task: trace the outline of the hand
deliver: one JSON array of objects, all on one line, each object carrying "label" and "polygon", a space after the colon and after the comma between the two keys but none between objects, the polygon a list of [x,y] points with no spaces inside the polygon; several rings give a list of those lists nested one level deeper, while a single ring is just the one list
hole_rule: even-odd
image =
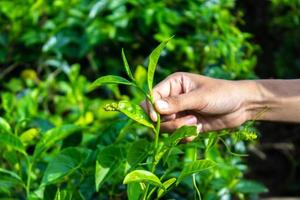
[{"label": "hand", "polygon": [[161,130],[167,132],[171,132],[184,125],[196,125],[199,132],[209,131],[237,127],[249,119],[249,116],[247,110],[247,101],[251,100],[248,95],[253,93],[253,84],[248,83],[252,81],[231,81],[211,78],[199,75],[188,73],[180,73],[179,72],[171,75],[161,82],[153,89],[154,109],[149,102],[143,102],[142,106],[149,114],[153,121],[157,121],[157,116],[155,110],[161,114]]}]

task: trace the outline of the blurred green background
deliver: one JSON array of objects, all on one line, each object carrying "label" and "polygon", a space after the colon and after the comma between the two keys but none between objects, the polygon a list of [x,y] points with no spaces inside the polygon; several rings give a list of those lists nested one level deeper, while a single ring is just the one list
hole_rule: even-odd
[{"label": "blurred green background", "polygon": [[[121,57],[121,48],[125,49],[126,55],[136,74],[140,79],[142,85],[145,72],[138,65],[147,63],[147,54],[161,41],[175,35],[162,55],[157,72],[157,82],[174,72],[187,71],[225,79],[281,78],[300,78],[300,0],[266,0],[262,1],[240,0],[95,0],[0,0],[0,115],[14,126],[18,126],[20,135],[37,128],[39,133],[34,134],[31,132],[23,137],[28,153],[32,152],[40,134],[53,127],[68,123],[90,126],[89,133],[78,142],[83,146],[85,141],[97,137],[98,130],[107,126],[113,117],[102,110],[103,105],[112,99],[118,99],[131,92],[121,88],[103,88],[90,93],[87,89],[89,83],[98,77],[107,74],[124,75]],[[259,125],[261,132],[261,138],[257,145],[249,149],[251,156],[247,158],[250,169],[247,176],[263,182],[271,189],[269,195],[299,195],[300,187],[299,160],[299,126],[293,125],[264,123]],[[0,163],[2,167],[22,168],[22,166],[14,166],[9,154],[3,154]]]}]

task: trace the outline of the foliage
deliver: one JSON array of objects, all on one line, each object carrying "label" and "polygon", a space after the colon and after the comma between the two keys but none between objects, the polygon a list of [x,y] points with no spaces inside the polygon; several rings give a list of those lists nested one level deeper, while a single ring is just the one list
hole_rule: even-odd
[{"label": "foliage", "polygon": [[[78,0],[66,1],[56,0],[52,1],[38,0],[11,1],[3,0],[0,4],[0,61],[1,67],[0,78],[1,82],[0,127],[0,198],[23,199],[122,199],[127,195],[129,199],[137,199],[141,196],[181,199],[191,199],[195,195],[202,195],[202,199],[247,199],[257,197],[257,193],[267,191],[262,185],[245,179],[244,174],[248,169],[241,156],[246,154],[247,143],[243,141],[250,133],[247,125],[237,130],[225,130],[219,133],[213,132],[199,135],[193,143],[185,144],[180,143],[181,139],[191,135],[198,135],[192,127],[184,127],[171,135],[160,133],[137,103],[146,97],[151,101],[151,90],[156,81],[175,71],[191,71],[221,78],[234,79],[253,78],[256,59],[254,54],[256,46],[249,42],[250,34],[241,32],[237,26],[242,16],[241,12],[234,10],[235,1],[231,0],[209,1],[182,1],[128,0],[112,1],[104,0],[96,1]],[[146,56],[155,45],[174,35],[176,35],[164,49],[160,48],[147,60]],[[110,85],[91,91],[105,83],[126,84],[121,86]],[[103,76],[91,85],[90,81],[99,76]],[[149,64],[150,74],[142,65]],[[122,112],[107,112],[103,108]],[[125,75],[129,75],[127,80],[118,75]],[[127,50],[120,53],[121,46]],[[124,63],[125,71],[120,67]],[[154,67],[157,72],[154,78]],[[157,60],[160,53],[159,65]]]}]

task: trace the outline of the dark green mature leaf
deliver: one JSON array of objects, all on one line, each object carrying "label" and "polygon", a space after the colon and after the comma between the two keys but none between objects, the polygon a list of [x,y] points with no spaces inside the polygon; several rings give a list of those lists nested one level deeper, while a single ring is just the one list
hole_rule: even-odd
[{"label": "dark green mature leaf", "polygon": [[132,85],[132,83],[126,79],[122,77],[113,75],[106,75],[108,76],[103,76],[94,81],[89,87],[89,90],[92,90],[96,88],[97,87],[107,84],[117,84]]},{"label": "dark green mature leaf", "polygon": [[0,174],[4,174],[7,175],[21,183],[23,183],[23,182],[20,176],[15,173],[15,172],[7,170],[3,168],[0,168]]},{"label": "dark green mature leaf", "polygon": [[165,190],[161,189],[161,188],[158,190],[157,197],[160,198],[165,194],[166,190],[176,182],[176,178],[171,178],[167,180],[168,181],[163,182],[163,187],[164,185]]},{"label": "dark green mature leaf", "polygon": [[45,133],[41,139],[37,144],[34,153],[34,157],[40,156],[39,155],[50,147],[57,142],[60,141],[68,136],[72,134],[79,133],[81,129],[80,127],[75,125],[70,124],[68,125],[62,125],[62,126],[51,129]]},{"label": "dark green mature leaf", "polygon": [[208,160],[197,160],[186,164],[185,165],[178,179],[176,184],[178,184],[186,177],[195,173],[198,173],[202,171],[213,167],[217,165],[216,164],[214,161]]},{"label": "dark green mature leaf", "polygon": [[23,144],[20,139],[16,136],[12,134],[3,132],[1,133],[0,131],[0,144],[9,146],[10,147],[20,152],[21,153],[26,155],[25,148]]},{"label": "dark green mature leaf", "polygon": [[9,124],[4,118],[0,117],[0,133],[3,132],[8,133],[12,133],[11,128]]},{"label": "dark green mature leaf", "polygon": [[236,192],[245,193],[250,193],[254,194],[259,193],[263,193],[268,192],[268,189],[263,185],[259,183],[253,181],[245,180],[241,179],[236,185],[235,188],[234,188]]},{"label": "dark green mature leaf", "polygon": [[130,148],[127,155],[127,160],[131,167],[134,167],[139,163],[146,159],[149,153],[149,149],[150,145],[148,141],[144,139],[140,140],[139,140],[133,143]]},{"label": "dark green mature leaf", "polygon": [[96,190],[98,191],[105,178],[108,178],[114,174],[114,173],[118,168],[125,156],[123,155],[124,149],[118,146],[111,145],[106,147],[99,152],[97,161],[96,162],[95,181]]},{"label": "dark green mature leaf", "polygon": [[164,188],[163,184],[161,182],[157,176],[150,172],[145,170],[135,170],[126,175],[126,177],[124,179],[123,184],[126,184],[136,182],[141,183],[139,182],[144,182],[152,184],[162,188]]},{"label": "dark green mature leaf", "polygon": [[196,126],[182,126],[182,127],[178,129],[174,132],[172,133],[170,137],[167,138],[166,144],[170,146],[174,146],[178,144],[182,139],[192,136],[196,136],[198,135]]},{"label": "dark green mature leaf", "polygon": [[48,184],[63,180],[63,178],[69,175],[79,168],[86,158],[87,154],[85,150],[81,148],[75,147],[71,147],[63,150],[52,160],[51,160],[46,169],[42,180],[41,186],[44,186]]},{"label": "dark green mature leaf", "polygon": [[159,57],[162,51],[168,42],[171,38],[169,38],[158,45],[151,53],[149,57],[148,72],[147,74],[148,86],[150,93],[151,94],[152,94],[152,90],[154,77],[155,72]]},{"label": "dark green mature leaf", "polygon": [[118,103],[114,103],[106,105],[105,109],[108,111],[113,111],[117,110],[121,112],[133,120],[141,124],[150,128],[154,128],[154,127],[150,118],[149,117],[142,108],[138,105],[134,104],[129,101],[123,100]]},{"label": "dark green mature leaf", "polygon": [[125,69],[128,76],[131,80],[134,80],[134,77],[133,76],[129,65],[124,52],[124,50],[122,47],[122,57]]}]

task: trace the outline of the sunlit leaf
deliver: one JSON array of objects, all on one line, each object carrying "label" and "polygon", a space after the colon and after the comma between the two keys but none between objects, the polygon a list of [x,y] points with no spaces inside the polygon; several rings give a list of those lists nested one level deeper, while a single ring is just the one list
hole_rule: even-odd
[{"label": "sunlit leaf", "polygon": [[122,49],[122,57],[125,69],[128,76],[131,80],[134,80],[134,77],[133,76],[129,65],[124,52],[124,49]]},{"label": "sunlit leaf", "polygon": [[11,128],[9,124],[4,118],[0,117],[0,132],[11,133],[12,133]]},{"label": "sunlit leaf", "polygon": [[89,87],[89,90],[92,90],[103,85],[110,84],[119,84],[128,85],[132,85],[132,83],[126,79],[122,77],[113,75],[106,75],[108,76],[103,76],[94,81]]},{"label": "sunlit leaf", "polygon": [[158,190],[157,197],[159,198],[163,196],[166,191],[164,191],[166,190],[171,186],[176,182],[176,178],[171,178],[167,180],[168,181],[163,182],[163,186],[164,186],[165,190],[162,189],[161,188]]},{"label": "sunlit leaf", "polygon": [[188,163],[186,163],[177,181],[177,185],[178,184],[186,177],[192,175],[192,174],[201,172],[201,171],[209,169],[216,166],[216,163],[214,161],[208,160],[198,160]]},{"label": "sunlit leaf", "polygon": [[170,146],[173,146],[179,143],[182,139],[193,136],[197,136],[198,135],[196,126],[182,126],[182,127],[178,129],[170,135],[171,136],[166,139],[166,144]]},{"label": "sunlit leaf", "polygon": [[151,53],[149,57],[148,71],[147,78],[148,82],[148,86],[150,93],[151,94],[152,94],[152,90],[153,84],[154,76],[158,61],[160,55],[162,51],[171,38],[168,39],[164,41],[154,49]]},{"label": "sunlit leaf", "polygon": [[141,124],[150,128],[154,128],[154,127],[150,118],[149,117],[142,108],[138,105],[134,104],[129,101],[124,100],[117,103],[114,103],[106,105],[105,109],[108,111],[116,111],[116,110],[121,112],[133,120]]},{"label": "sunlit leaf", "polygon": [[124,179],[123,184],[133,183],[136,182],[141,183],[139,182],[144,182],[152,184],[157,186],[160,187],[164,188],[163,184],[161,182],[157,176],[150,172],[145,170],[135,170],[126,175],[126,177]]}]

